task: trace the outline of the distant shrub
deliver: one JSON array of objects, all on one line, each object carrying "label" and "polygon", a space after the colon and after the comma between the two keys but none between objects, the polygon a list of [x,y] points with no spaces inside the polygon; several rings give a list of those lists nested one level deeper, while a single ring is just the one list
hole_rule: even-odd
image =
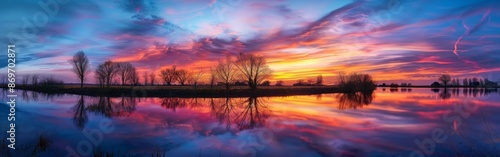
[{"label": "distant shrub", "polygon": [[275,86],[283,86],[284,85],[284,81],[280,80],[276,82]]},{"label": "distant shrub", "polygon": [[46,78],[42,78],[39,82],[39,85],[46,86],[59,85],[63,85],[64,83],[64,81],[57,79],[56,79],[52,77],[44,77]]},{"label": "distant shrub", "polygon": [[360,74],[354,73],[346,75],[346,74],[341,73],[338,77],[339,77],[339,88],[344,91],[347,92],[369,92],[373,91],[376,87],[376,85],[372,78],[369,74]]},{"label": "distant shrub", "polygon": [[264,86],[270,86],[271,84],[271,82],[267,80],[263,82],[259,85]]}]

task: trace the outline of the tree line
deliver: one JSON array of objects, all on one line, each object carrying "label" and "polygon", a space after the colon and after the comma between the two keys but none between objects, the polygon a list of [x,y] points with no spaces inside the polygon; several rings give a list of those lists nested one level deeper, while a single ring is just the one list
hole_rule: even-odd
[{"label": "tree line", "polygon": [[[175,65],[169,68],[161,69],[159,74],[145,72],[142,76],[144,85],[154,85],[159,82],[166,86],[170,86],[176,83],[180,85],[185,85],[189,84],[197,87],[207,73],[209,74],[207,81],[211,88],[215,85],[223,85],[227,91],[235,84],[243,84],[248,86],[252,89],[256,89],[260,85],[267,85],[271,83],[265,80],[271,77],[272,71],[267,64],[266,60],[263,56],[259,56],[252,53],[241,53],[235,56],[228,55],[218,60],[218,64],[208,70],[189,71],[185,69],[179,69]],[[130,62],[115,62],[108,60],[103,63],[99,64],[95,70],[95,78],[100,87],[108,87],[119,82],[123,85],[139,85],[139,75],[136,68]],[[83,83],[90,72],[89,60],[83,51],[78,51],[69,62],[71,63],[73,67],[72,71],[76,74],[77,78],[80,82],[80,87],[83,87]],[[159,80],[156,79],[158,75]]]},{"label": "tree line", "polygon": [[446,86],[444,87],[451,86],[455,86],[474,87],[498,87],[498,82],[496,82],[492,81],[487,78],[479,78],[475,77],[469,78],[463,78],[461,82],[459,78],[452,78],[450,75],[446,74],[442,74],[438,79],[439,82],[436,82],[438,81],[432,83],[431,86],[435,87],[440,86]]}]

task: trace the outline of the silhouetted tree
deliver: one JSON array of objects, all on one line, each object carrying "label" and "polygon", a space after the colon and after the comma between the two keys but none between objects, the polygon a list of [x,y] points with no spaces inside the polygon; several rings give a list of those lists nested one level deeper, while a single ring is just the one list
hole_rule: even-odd
[{"label": "silhouetted tree", "polygon": [[143,77],[144,85],[148,85],[149,78],[150,74],[149,76],[148,72],[144,72],[143,75]]},{"label": "silhouetted tree", "polygon": [[83,83],[87,75],[90,71],[89,60],[88,58],[83,51],[78,51],[69,62],[71,63],[73,67],[73,71],[77,76],[77,77],[80,81],[81,88],[83,88]]},{"label": "silhouetted tree", "polygon": [[271,82],[268,80],[264,81],[259,85],[264,86],[270,86]]},{"label": "silhouetted tree", "polygon": [[179,84],[184,85],[185,85],[185,84],[188,80],[190,77],[190,75],[188,71],[183,69],[179,70],[176,73],[176,78]]},{"label": "silhouetted tree", "polygon": [[172,83],[176,78],[176,72],[177,74],[176,66],[172,66],[172,68],[167,68],[163,70],[161,70],[160,74],[162,81],[163,79],[164,84],[168,85],[168,86],[172,85]]},{"label": "silhouetted tree", "polygon": [[230,56],[226,56],[225,59],[220,59],[218,64],[214,69],[214,73],[217,79],[224,82],[226,90],[229,90],[231,85],[235,80],[236,74],[235,68],[236,68],[232,58]]},{"label": "silhouetted tree", "polygon": [[319,86],[323,85],[323,76],[322,75],[318,75],[316,81],[316,85],[320,85]]},{"label": "silhouetted tree", "polygon": [[118,62],[117,64],[116,62],[118,77],[119,75],[122,85],[124,85],[129,81],[131,80],[132,75],[135,75],[135,69],[133,65],[131,63],[127,62]]},{"label": "silhouetted tree", "polygon": [[28,74],[23,77],[21,83],[22,81],[22,85],[28,85],[30,79],[30,75]]},{"label": "silhouetted tree", "polygon": [[189,82],[194,85],[195,91],[197,88],[198,84],[201,80],[205,73],[202,69],[199,70],[190,75],[191,77],[189,78]]},{"label": "silhouetted tree", "polygon": [[126,80],[132,84],[133,85],[139,85],[139,76],[138,72],[137,72],[135,67],[132,67],[131,71],[130,69],[131,73],[128,75],[127,76]]},{"label": "silhouetted tree", "polygon": [[305,86],[309,84],[307,83],[306,83],[304,79],[301,79],[297,80],[297,83],[293,84],[293,86]]},{"label": "silhouetted tree", "polygon": [[32,74],[31,80],[31,84],[35,86],[38,85],[39,79],[39,75],[35,74],[33,76]]},{"label": "silhouetted tree", "polygon": [[278,86],[283,86],[284,85],[284,81],[280,80],[278,81],[277,81],[275,85]]},{"label": "silhouetted tree", "polygon": [[339,73],[338,76],[339,82],[339,86],[343,91],[352,93],[353,92],[357,92],[359,91],[364,92],[368,92],[373,91],[376,87],[375,83],[370,75],[366,74],[360,74],[354,73],[347,75],[343,73]]},{"label": "silhouetted tree", "polygon": [[434,82],[430,85],[433,87],[439,87],[440,85],[440,83],[438,82]]},{"label": "silhouetted tree", "polygon": [[463,86],[469,86],[468,79],[466,78],[464,79],[463,80]]},{"label": "silhouetted tree", "polygon": [[117,73],[118,72],[117,67],[115,63],[109,60],[99,65],[98,66],[95,73],[96,73],[97,80],[101,83],[104,83],[109,89],[109,87],[111,84],[114,77]]},{"label": "silhouetted tree", "polygon": [[248,85],[249,85],[251,89],[257,89],[257,85],[261,84],[261,82],[270,77],[272,72],[272,71],[267,65],[266,59],[262,56],[257,56],[251,53],[247,54],[245,54],[241,53],[241,54],[237,56],[236,62],[236,66],[239,70],[245,80],[248,80]]},{"label": "silhouetted tree", "polygon": [[148,79],[149,77],[149,81],[151,85],[155,85],[156,81],[156,76],[153,71],[151,74],[150,72]]},{"label": "silhouetted tree", "polygon": [[216,76],[217,78],[215,70],[211,68],[210,71],[209,83],[210,85],[210,90],[213,90],[213,86],[215,85],[216,81]]},{"label": "silhouetted tree", "polygon": [[447,83],[450,82],[451,78],[451,76],[447,74],[445,74],[441,75],[438,79],[441,83],[442,82],[445,87],[449,84]]}]

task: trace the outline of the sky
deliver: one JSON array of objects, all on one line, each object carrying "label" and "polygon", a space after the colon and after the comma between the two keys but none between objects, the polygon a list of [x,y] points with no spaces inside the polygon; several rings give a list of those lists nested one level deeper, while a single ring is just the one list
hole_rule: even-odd
[{"label": "sky", "polygon": [[[182,0],[121,0],[99,1],[54,0],[40,1],[20,0],[3,2],[0,7],[1,13],[0,45],[6,45],[13,42],[16,46],[17,60],[17,75],[32,74],[50,75],[62,79],[66,82],[78,82],[68,61],[77,51],[82,50],[89,56],[92,72],[97,65],[107,60],[122,62],[130,62],[137,67],[140,73],[149,72],[159,73],[160,70],[175,65],[179,68],[195,71],[207,69],[217,64],[218,59],[227,55],[236,55],[242,53],[254,53],[265,57],[269,66],[274,71],[270,81],[284,80],[289,85],[300,79],[313,79],[318,75],[323,75],[327,84],[333,84],[338,73],[364,73],[371,74],[376,82],[383,83],[396,83],[407,82],[420,85],[427,85],[437,80],[438,75],[449,74],[454,78],[479,77],[497,81],[500,77],[500,1],[492,0],[440,0],[328,0]],[[1,64],[0,70],[7,71],[7,64]],[[86,82],[91,83],[95,82],[92,74]],[[0,59],[7,60],[7,55],[1,55]]]}]

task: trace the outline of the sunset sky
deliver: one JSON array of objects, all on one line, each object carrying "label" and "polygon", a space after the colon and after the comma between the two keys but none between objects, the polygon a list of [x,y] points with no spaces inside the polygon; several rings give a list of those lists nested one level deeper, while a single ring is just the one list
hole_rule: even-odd
[{"label": "sunset sky", "polygon": [[[436,80],[438,75],[446,73],[458,78],[469,77],[480,77],[498,81],[500,76],[500,1],[494,0],[359,0],[171,0],[167,1],[153,0],[70,1],[59,5],[59,10],[47,18],[47,23],[38,27],[35,34],[25,30],[34,17],[40,17],[43,7],[30,0],[2,2],[0,6],[1,37],[0,44],[7,45],[15,35],[31,41],[17,44],[17,71],[18,75],[29,74],[53,75],[67,82],[77,82],[68,61],[76,51],[82,50],[90,57],[92,72],[97,65],[107,60],[132,62],[141,72],[158,72],[162,69],[173,65],[190,70],[206,69],[216,64],[218,59],[228,54],[253,53],[265,56],[270,67],[274,72],[271,81],[284,80],[290,85],[298,79],[311,79],[320,74],[326,77],[326,83],[331,84],[339,72],[354,72],[371,74],[378,83],[403,82],[427,85]],[[6,62],[0,65],[2,71],[6,71]],[[87,83],[95,82],[92,74]],[[5,55],[1,55],[0,59],[7,60]],[[29,36],[22,36],[23,32]]]}]

